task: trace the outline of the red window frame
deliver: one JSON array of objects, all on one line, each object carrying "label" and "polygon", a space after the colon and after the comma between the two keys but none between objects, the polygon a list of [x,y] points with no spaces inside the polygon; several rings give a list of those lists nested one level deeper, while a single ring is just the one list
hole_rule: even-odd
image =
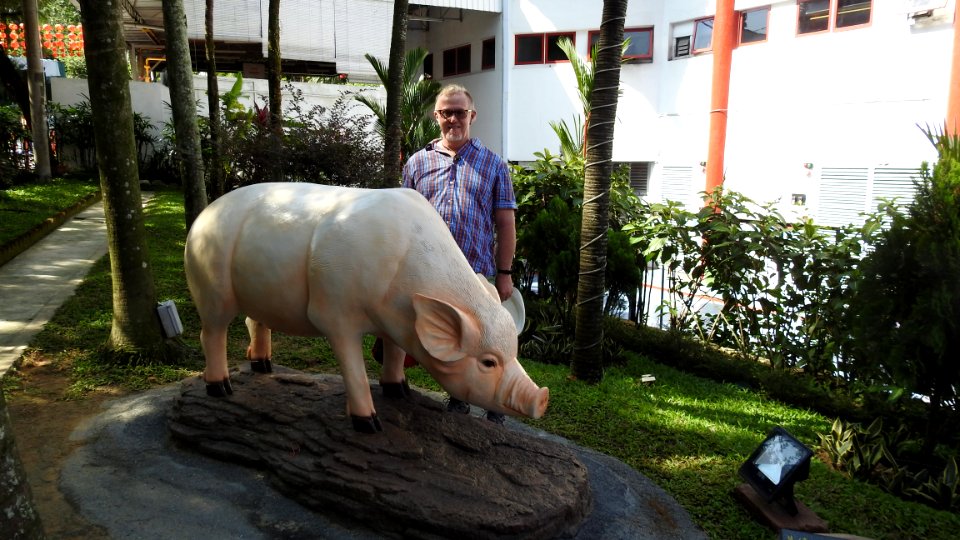
[{"label": "red window frame", "polygon": [[[481,48],[481,70],[485,70],[494,69],[496,66],[496,45],[495,36],[482,41]],[[488,58],[488,43],[492,50]]]},{"label": "red window frame", "polygon": [[854,29],[863,28],[872,24],[873,6],[873,0],[860,0],[860,3],[868,4],[867,8],[869,11],[866,22],[841,26],[836,25],[841,14],[839,8],[840,2],[846,0],[827,0],[827,27],[821,30],[802,32],[800,30],[801,5],[817,0],[797,0],[797,13],[796,17],[797,27],[796,32],[797,36],[803,36],[819,34],[835,31],[844,31]]},{"label": "red window frame", "polygon": [[[632,34],[647,33],[647,46],[648,54],[625,54],[623,58],[627,60],[637,61],[641,62],[652,61],[653,57],[654,31],[654,26],[624,28],[624,40],[628,37],[634,37],[627,34]],[[592,30],[588,32],[588,50],[587,55],[590,60],[592,57],[592,53],[595,43],[599,41],[600,30]],[[631,38],[631,46],[636,42]]]},{"label": "red window frame", "polygon": [[[739,13],[738,20],[738,24],[737,45],[749,45],[766,42],[768,38],[769,20],[771,7],[770,5],[744,10]],[[742,40],[745,28],[744,27],[744,23],[746,15],[762,11],[766,13],[766,23],[764,27],[767,31],[763,35],[763,39],[754,41],[744,42]]]},{"label": "red window frame", "polygon": [[[714,16],[696,19],[694,22],[694,29],[691,38],[691,55],[699,54],[712,51],[713,26]],[[696,44],[697,42],[697,33],[701,23],[706,21],[712,21],[709,26],[711,30],[710,45],[706,47],[697,48]]]},{"label": "red window frame", "polygon": [[[442,73],[443,77],[447,77],[471,73],[471,44],[458,46],[442,50]],[[448,70],[448,59],[453,58],[453,68]],[[462,66],[462,60],[464,53],[466,56],[466,66]]]},{"label": "red window frame", "polygon": [[[550,46],[560,38],[567,37],[576,45],[576,32],[552,32],[550,33],[515,34],[515,38],[514,59],[515,65],[524,65],[547,64],[570,62],[565,56],[561,59],[548,59]],[[538,36],[540,40],[540,58],[537,60],[531,60],[521,61],[519,57],[520,51],[520,40],[524,39],[537,38]]]}]

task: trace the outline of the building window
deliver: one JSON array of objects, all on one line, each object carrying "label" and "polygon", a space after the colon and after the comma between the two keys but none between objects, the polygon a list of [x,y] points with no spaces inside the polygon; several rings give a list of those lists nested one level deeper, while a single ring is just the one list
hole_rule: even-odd
[{"label": "building window", "polygon": [[534,34],[516,35],[516,42],[515,63],[519,65],[526,64],[537,64],[561,62],[569,61],[558,45],[560,39],[567,38],[575,44],[575,32],[564,32],[562,33]]},{"label": "building window", "polygon": [[494,69],[496,64],[495,57],[496,50],[495,43],[495,38],[490,38],[482,41],[481,68],[483,70]]},{"label": "building window", "polygon": [[434,56],[432,53],[428,53],[424,59],[423,64],[423,69],[424,77],[428,79],[432,79],[434,75]]},{"label": "building window", "polygon": [[443,51],[443,76],[445,77],[463,74],[470,73],[471,69],[470,56],[471,58],[471,47],[469,44],[449,49]]},{"label": "building window", "polygon": [[767,35],[770,6],[744,11],[740,15],[740,22],[739,43],[744,44],[760,42],[766,41]]},{"label": "building window", "polygon": [[695,20],[693,39],[693,53],[699,53],[709,51],[712,47],[712,35],[714,23],[713,17],[708,18]]},{"label": "building window", "polygon": [[[624,54],[624,59],[630,61],[652,61],[653,53],[653,27],[642,27],[638,28],[624,28],[624,39],[630,39],[629,45]],[[600,38],[600,31],[590,31],[588,34],[588,58],[592,58],[593,50],[598,43]]]},{"label": "building window", "polygon": [[833,29],[840,29],[866,25],[871,22],[872,0],[798,0],[797,34],[806,34],[824,32]]}]

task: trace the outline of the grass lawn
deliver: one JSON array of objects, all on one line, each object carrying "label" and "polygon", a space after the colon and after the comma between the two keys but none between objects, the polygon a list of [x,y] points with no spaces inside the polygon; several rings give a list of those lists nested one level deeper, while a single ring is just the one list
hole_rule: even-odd
[{"label": "grass lawn", "polygon": [[[671,493],[713,539],[773,539],[777,534],[755,523],[730,493],[740,483],[736,470],[772,426],[781,425],[812,448],[817,442],[817,433],[828,433],[832,419],[770,401],[746,389],[693,376],[656,363],[654,359],[632,354],[625,365],[608,369],[601,384],[589,385],[570,380],[567,367],[523,362],[534,381],[551,388],[551,404],[544,419],[528,423],[622,460]],[[80,399],[86,390],[104,384],[140,389],[178,380],[202,370],[200,354],[178,366],[109,367],[98,364],[93,353],[111,331],[109,266],[105,257],[32,344],[34,348],[43,351],[74,373],[71,397]],[[797,498],[829,522],[833,531],[878,539],[953,539],[960,530],[960,516],[897,499],[876,488],[836,473],[814,458],[810,478],[797,486]],[[149,243],[159,300],[175,299],[185,328],[184,343],[198,351],[198,320],[185,284],[182,265],[184,229],[181,193],[161,191],[149,202],[147,212]],[[294,368],[313,371],[336,371],[330,351],[323,340],[274,335],[274,362]],[[239,319],[232,329],[229,356],[239,363],[246,347],[245,329]],[[421,368],[411,368],[407,374],[413,384],[433,389],[440,389]],[[639,382],[642,374],[653,373],[657,381],[649,385]],[[367,366],[374,377],[377,367],[371,359]]]},{"label": "grass lawn", "polygon": [[48,182],[14,187],[0,191],[0,245],[7,243],[36,227],[55,214],[90,194],[99,191],[99,182],[95,179],[73,179],[55,178]]}]

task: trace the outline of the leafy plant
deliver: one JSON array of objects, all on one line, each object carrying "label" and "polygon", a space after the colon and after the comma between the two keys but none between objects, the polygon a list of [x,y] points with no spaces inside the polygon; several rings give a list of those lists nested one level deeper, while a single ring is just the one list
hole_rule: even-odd
[{"label": "leafy plant", "polygon": [[[419,47],[406,52],[402,77],[402,93],[400,110],[402,139],[401,144],[401,152],[404,160],[431,141],[441,136],[439,127],[430,114],[441,88],[440,83],[431,79],[417,79],[417,73],[430,51]],[[384,104],[364,94],[357,94],[355,99],[369,108],[376,118],[375,129],[381,139],[385,139],[386,121],[386,112]],[[366,53],[365,57],[374,69],[384,87],[388,87],[388,66],[372,55]]]}]

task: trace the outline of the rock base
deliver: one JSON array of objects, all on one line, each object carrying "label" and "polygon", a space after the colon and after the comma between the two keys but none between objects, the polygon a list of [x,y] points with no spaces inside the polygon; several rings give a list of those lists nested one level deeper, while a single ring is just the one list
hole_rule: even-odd
[{"label": "rock base", "polygon": [[175,439],[211,456],[265,469],[276,489],[305,506],[346,523],[395,537],[440,538],[551,538],[573,535],[592,508],[592,499],[586,468],[568,448],[544,439],[535,439],[475,417],[446,412],[440,402],[414,391],[409,398],[385,398],[377,385],[371,389],[383,432],[375,434],[357,434],[345,412],[346,395],[340,376],[314,376],[276,366],[273,374],[255,374],[245,369],[231,373],[234,394],[226,398],[210,398],[200,377],[185,381],[168,417],[168,427]]}]

